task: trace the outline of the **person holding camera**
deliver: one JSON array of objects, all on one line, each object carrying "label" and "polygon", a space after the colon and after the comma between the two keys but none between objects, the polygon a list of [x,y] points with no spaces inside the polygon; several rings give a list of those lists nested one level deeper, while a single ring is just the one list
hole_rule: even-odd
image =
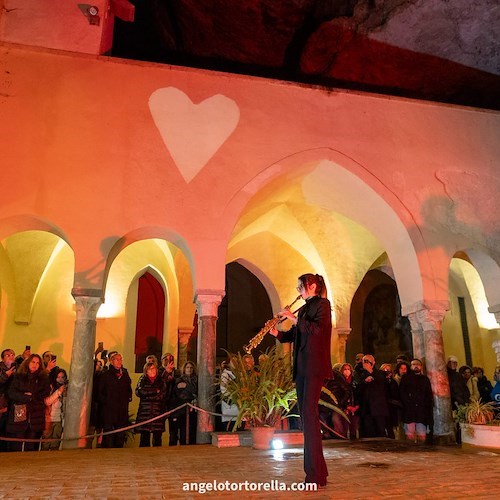
[{"label": "person holding camera", "polygon": [[[11,349],[6,349],[1,352],[0,373],[0,437],[6,437],[7,414],[9,402],[8,395],[8,390],[14,374],[17,368],[15,361],[15,352]],[[7,451],[7,441],[0,441],[0,451]]]},{"label": "person holding camera", "polygon": [[45,415],[46,419],[45,424],[44,439],[54,439],[55,441],[43,443],[42,450],[58,450],[60,446],[63,429],[63,422],[66,396],[67,378],[67,373],[63,368],[56,371],[53,370],[49,376],[51,390],[51,394],[45,399],[46,411]]},{"label": "person holding camera", "polygon": [[46,351],[42,354],[43,364],[46,370],[49,374],[52,372],[57,373],[60,369],[57,365],[57,356],[55,355],[50,351]]}]

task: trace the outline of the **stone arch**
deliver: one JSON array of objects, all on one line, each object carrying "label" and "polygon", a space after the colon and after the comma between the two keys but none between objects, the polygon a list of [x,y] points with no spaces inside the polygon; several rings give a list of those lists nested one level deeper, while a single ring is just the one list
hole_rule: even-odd
[{"label": "stone arch", "polygon": [[489,306],[490,312],[500,314],[500,289],[499,285],[500,281],[500,266],[492,257],[482,250],[475,248],[470,248],[463,251],[465,252],[470,262],[477,271],[481,279]]},{"label": "stone arch", "polygon": [[250,200],[261,195],[262,191],[274,182],[285,183],[299,182],[302,191],[307,199],[326,209],[343,214],[367,229],[377,237],[389,256],[399,289],[403,310],[424,300],[446,299],[446,290],[436,287],[434,282],[435,274],[424,241],[417,224],[410,211],[397,196],[365,167],[339,151],[327,148],[320,148],[300,152],[281,159],[263,170],[232,198],[226,209],[226,214],[232,216],[236,222]]},{"label": "stone arch", "polygon": [[269,297],[273,311],[277,312],[277,311],[281,310],[282,306],[278,292],[272,281],[266,273],[262,269],[246,259],[242,258],[235,259],[235,261],[244,267],[257,277],[263,285]]},{"label": "stone arch", "polygon": [[0,220],[0,241],[12,234],[31,230],[49,232],[59,237],[72,248],[71,244],[68,237],[61,228],[47,220],[37,216],[23,214],[14,216],[13,216]]},{"label": "stone arch", "polygon": [[[62,253],[70,251],[74,258],[73,250],[57,228],[35,218],[27,217],[22,217],[18,220],[12,221],[0,229],[4,235],[1,239],[9,242],[2,250],[2,258],[0,262],[0,271],[9,277],[8,281],[0,279],[5,282],[10,281],[11,286],[6,287],[15,299],[12,303],[14,307],[14,322],[19,325],[30,325],[34,306],[40,291],[50,272],[51,267]],[[74,268],[74,260],[70,263],[72,272]],[[31,247],[36,248],[36,252],[31,251]]]},{"label": "stone arch", "polygon": [[110,250],[107,256],[105,270],[103,280],[103,295],[105,290],[110,269],[114,261],[120,252],[132,244],[144,240],[157,239],[172,243],[180,249],[186,257],[189,264],[191,274],[193,278],[193,285],[196,290],[196,269],[194,256],[189,246],[184,238],[176,232],[166,228],[156,227],[144,227],[131,231],[117,240]]},{"label": "stone arch", "polygon": [[[110,253],[110,261],[107,266],[105,289],[103,293],[105,300],[98,313],[98,318],[105,318],[109,316],[123,318],[124,324],[119,325],[119,329],[124,329],[123,349],[129,363],[134,357],[133,349],[135,334],[135,315],[137,303],[138,278],[146,272],[150,272],[162,287],[165,295],[163,352],[172,352],[177,358],[178,342],[178,330],[181,326],[180,321],[182,304],[186,307],[192,306],[193,290],[180,290],[175,260],[166,245],[172,242],[158,237],[166,234],[163,232],[153,231],[137,233],[133,236],[129,234],[117,242]],[[161,256],[161,260],[164,264],[164,270],[159,269],[152,263],[148,261],[141,266],[133,269],[133,274],[119,272],[120,278],[113,270],[113,264],[119,262],[118,256],[129,251],[134,252],[133,245],[141,242],[153,244],[154,251],[152,255]],[[108,301],[111,297],[110,287],[117,291],[118,301],[117,307],[111,302],[108,306]],[[183,252],[189,267],[189,272],[192,272],[192,267],[189,262],[188,256]]]}]

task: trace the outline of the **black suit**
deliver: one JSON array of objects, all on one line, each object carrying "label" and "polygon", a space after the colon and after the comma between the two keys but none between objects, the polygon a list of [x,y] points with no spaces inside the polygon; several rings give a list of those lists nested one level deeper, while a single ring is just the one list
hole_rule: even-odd
[{"label": "black suit", "polygon": [[331,306],[328,299],[315,296],[308,299],[304,307],[299,311],[297,325],[287,332],[280,332],[277,337],[280,342],[294,342],[293,362],[293,374],[296,384],[298,401],[304,434],[304,467],[306,475],[306,482],[315,482],[321,485],[325,484],[328,473],[323,453],[318,407],[318,403],[324,379],[329,377],[332,372],[330,353],[331,329]]}]

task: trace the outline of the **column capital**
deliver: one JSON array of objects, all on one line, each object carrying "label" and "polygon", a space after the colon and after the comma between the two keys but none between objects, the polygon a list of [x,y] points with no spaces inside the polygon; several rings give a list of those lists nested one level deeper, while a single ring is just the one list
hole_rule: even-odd
[{"label": "column capital", "polygon": [[178,327],[179,344],[184,345],[186,345],[189,341],[189,339],[193,332],[193,327],[183,327],[185,328],[180,327],[179,329]]},{"label": "column capital", "polygon": [[98,296],[78,295],[74,295],[76,306],[76,320],[87,320],[96,321],[98,309],[102,305],[103,301],[102,297]]},{"label": "column capital", "polygon": [[443,319],[450,306],[449,301],[420,301],[404,308],[403,315],[407,316],[411,324],[412,330],[431,331],[440,331]]},{"label": "column capital", "polygon": [[196,291],[194,300],[196,304],[198,312],[198,315],[200,318],[206,316],[218,317],[218,308],[225,294],[225,290],[209,289],[201,289]]},{"label": "column capital", "polygon": [[407,305],[402,308],[402,315],[407,316],[412,313],[415,313],[421,310],[426,310],[437,311],[441,310],[445,312],[450,309],[450,302],[447,300],[422,300],[414,303],[410,305]]},{"label": "column capital", "polygon": [[339,337],[342,337],[347,338],[350,334],[352,330],[352,328],[344,327],[339,327],[337,328],[333,328],[333,331],[336,332]]}]

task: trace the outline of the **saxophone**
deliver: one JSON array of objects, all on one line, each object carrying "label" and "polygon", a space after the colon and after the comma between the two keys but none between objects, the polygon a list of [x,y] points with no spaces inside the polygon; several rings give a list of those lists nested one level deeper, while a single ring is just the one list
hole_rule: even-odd
[{"label": "saxophone", "polygon": [[[274,317],[267,321],[257,334],[246,344],[243,348],[246,354],[251,354],[251,351],[257,347],[262,341],[266,334],[280,323],[287,318],[280,318],[277,314]],[[285,309],[290,309],[301,298],[300,294],[291,304],[286,306]]]}]

